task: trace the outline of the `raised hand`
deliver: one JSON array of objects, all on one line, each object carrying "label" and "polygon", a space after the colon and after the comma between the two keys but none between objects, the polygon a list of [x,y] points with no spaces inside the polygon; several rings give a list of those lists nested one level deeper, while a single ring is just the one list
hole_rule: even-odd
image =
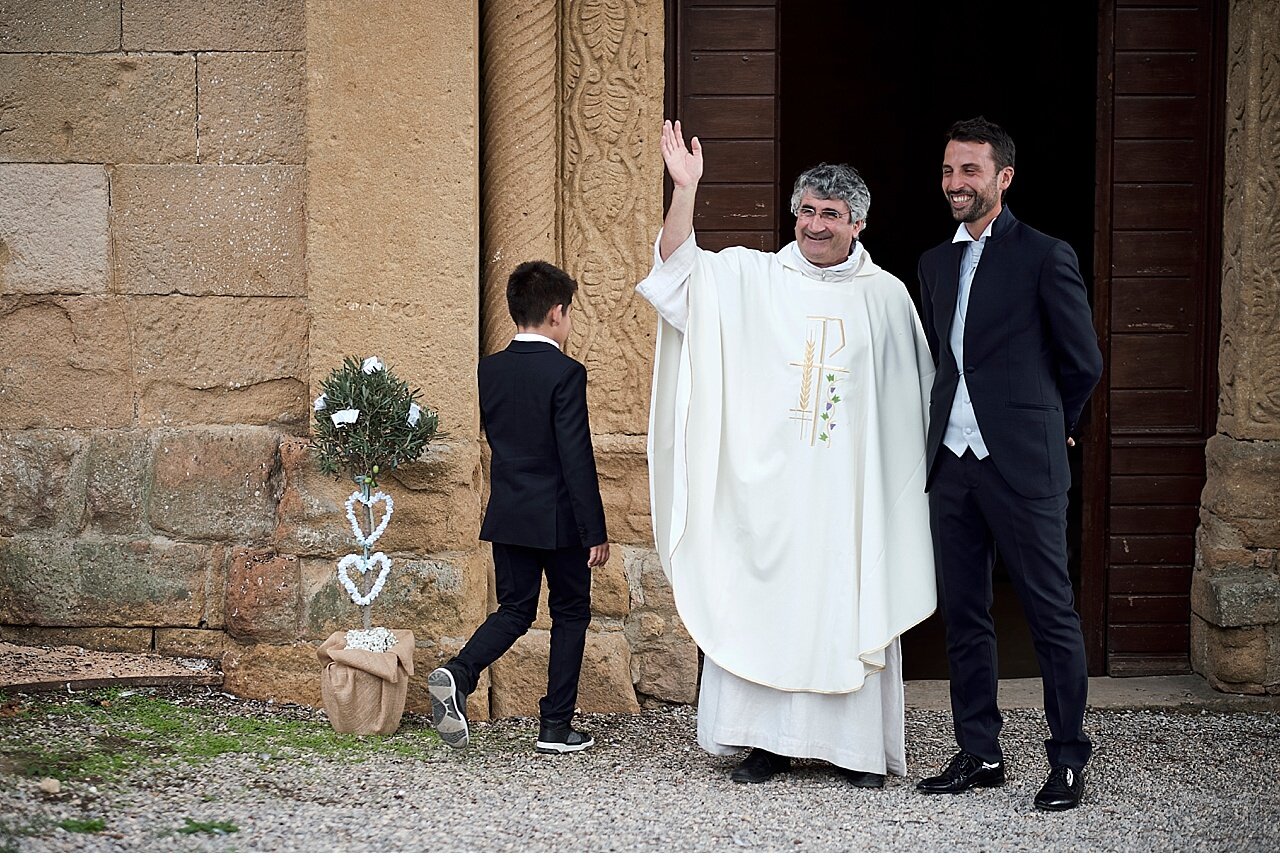
[{"label": "raised hand", "polygon": [[691,148],[686,148],[680,122],[667,120],[663,124],[661,143],[662,153],[668,174],[676,188],[696,187],[703,174],[703,154],[700,142],[696,136],[691,139]]}]

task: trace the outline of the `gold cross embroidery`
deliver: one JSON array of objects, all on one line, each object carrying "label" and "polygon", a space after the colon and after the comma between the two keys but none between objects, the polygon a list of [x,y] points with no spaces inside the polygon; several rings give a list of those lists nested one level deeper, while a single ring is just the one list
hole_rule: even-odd
[{"label": "gold cross embroidery", "polygon": [[[801,375],[798,407],[790,409],[791,418],[801,423],[801,440],[807,435],[811,447],[821,440],[829,447],[831,443],[831,430],[834,426],[831,416],[831,408],[841,400],[834,390],[837,373],[848,373],[849,369],[826,363],[829,359],[840,353],[846,346],[844,323],[842,318],[809,315],[803,361],[788,363],[801,369]],[[827,396],[822,395],[824,386],[829,388]]]}]

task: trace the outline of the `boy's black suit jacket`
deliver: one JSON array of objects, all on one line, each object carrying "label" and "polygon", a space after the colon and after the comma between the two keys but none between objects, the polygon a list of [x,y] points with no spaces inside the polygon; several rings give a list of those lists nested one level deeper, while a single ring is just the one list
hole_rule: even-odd
[{"label": "boy's black suit jacket", "polygon": [[480,534],[482,540],[541,549],[596,546],[608,541],[588,420],[585,367],[549,343],[514,341],[505,350],[480,359],[478,370],[481,418],[492,453],[490,473],[491,490]]},{"label": "boy's black suit jacket", "polygon": [[[1019,222],[1007,207],[999,215],[985,245],[970,291],[964,334],[965,378],[982,437],[1001,476],[1018,493],[1027,498],[1047,497],[1067,491],[1070,481],[1065,439],[1075,428],[1087,399],[1101,376],[1102,360],[1076,255],[1069,245]],[[960,269],[967,242],[948,241],[925,252],[919,262],[923,327],[937,367],[931,398],[927,452],[930,484],[961,374],[949,341],[956,310]]]}]

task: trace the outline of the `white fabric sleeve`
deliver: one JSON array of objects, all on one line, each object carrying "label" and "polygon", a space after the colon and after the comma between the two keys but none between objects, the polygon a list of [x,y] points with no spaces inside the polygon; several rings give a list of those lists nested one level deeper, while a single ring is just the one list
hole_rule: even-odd
[{"label": "white fabric sleeve", "polygon": [[661,259],[659,248],[662,235],[660,230],[654,246],[654,264],[648,276],[636,286],[637,292],[650,303],[669,324],[683,334],[688,321],[688,283],[696,261],[699,249],[693,232],[665,261]]}]

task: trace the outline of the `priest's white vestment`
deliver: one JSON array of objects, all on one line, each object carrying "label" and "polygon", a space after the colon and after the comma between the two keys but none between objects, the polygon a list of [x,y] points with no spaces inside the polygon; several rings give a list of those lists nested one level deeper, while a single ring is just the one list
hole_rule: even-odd
[{"label": "priest's white vestment", "polygon": [[860,771],[905,773],[900,635],[934,612],[936,599],[926,494],[924,444],[933,366],[918,317],[902,282],[875,265],[859,242],[847,262],[825,269],[810,265],[793,242],[777,254],[732,247],[716,254],[699,249],[693,235],[664,262],[655,254],[654,270],[636,289],[660,311],[649,433],[649,461],[655,542],[683,621],[706,656],[699,702],[699,744],[717,754],[755,746],[789,756],[817,758]]}]

